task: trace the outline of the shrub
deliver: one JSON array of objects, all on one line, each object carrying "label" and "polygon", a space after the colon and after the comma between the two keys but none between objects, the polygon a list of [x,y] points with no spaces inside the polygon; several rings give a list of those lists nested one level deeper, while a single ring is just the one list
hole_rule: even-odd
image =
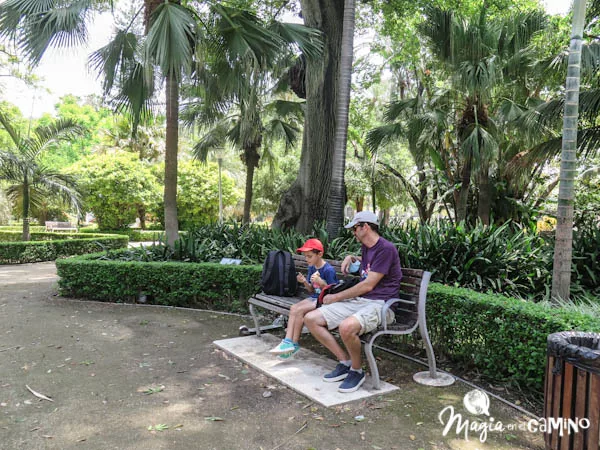
[{"label": "shrub", "polygon": [[432,340],[438,351],[444,353],[454,361],[475,367],[484,375],[494,380],[509,380],[540,392],[543,388],[547,336],[555,332],[572,330],[589,331],[600,331],[600,319],[587,315],[497,295],[483,294],[466,289],[449,287],[434,283],[430,286],[427,305],[427,321]]},{"label": "shrub", "polygon": [[98,260],[103,254],[94,254],[59,260],[55,263],[60,277],[59,285],[61,294],[66,296],[79,297],[101,301],[134,302],[142,295],[146,295],[146,301],[152,304],[209,309],[236,312],[248,313],[246,301],[250,296],[260,290],[259,282],[262,267],[257,265],[245,265],[235,266],[206,263],[156,262],[120,261]]},{"label": "shrub", "polygon": [[76,234],[67,235],[60,233],[38,233],[43,236],[52,240],[44,240],[5,242],[0,242],[0,264],[28,263],[55,260],[58,258],[95,252],[106,249],[114,249],[126,247],[129,239],[125,236],[107,235],[88,235],[84,238]]}]

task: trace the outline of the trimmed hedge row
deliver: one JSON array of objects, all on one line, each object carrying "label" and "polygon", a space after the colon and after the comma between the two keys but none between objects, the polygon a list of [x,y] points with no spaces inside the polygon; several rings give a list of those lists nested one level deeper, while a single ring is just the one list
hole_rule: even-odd
[{"label": "trimmed hedge row", "polygon": [[[35,233],[36,237],[32,233],[32,239],[51,239],[49,240],[42,240],[6,242],[0,242],[0,264],[8,264],[29,263],[55,260],[62,257],[96,252],[103,249],[117,249],[127,247],[128,243],[128,236],[96,234],[83,237],[76,234],[70,234],[66,236],[62,233],[43,233],[43,237]],[[7,233],[0,233],[0,240],[5,240]]]},{"label": "trimmed hedge row", "polygon": [[[492,380],[514,382],[538,392],[542,392],[546,353],[546,339],[549,334],[567,330],[600,331],[600,319],[585,315],[547,307],[533,303],[491,294],[481,294],[467,289],[450,287],[433,283],[429,291],[427,309],[428,328],[437,351],[470,368],[476,368]],[[148,303],[164,305],[201,308],[233,312],[248,313],[247,298],[260,290],[259,281],[262,268],[257,265],[235,266],[210,263],[151,262],[98,260],[101,254],[76,257],[57,261],[61,295],[104,301],[135,302],[141,294],[146,296]]]},{"label": "trimmed hedge row", "polygon": [[[22,225],[9,225],[5,226],[0,226],[0,231],[21,231],[22,233]],[[41,225],[30,225],[29,229],[30,233],[35,232],[44,232],[46,228],[45,226]]]},{"label": "trimmed hedge row", "polygon": [[438,352],[444,353],[454,361],[478,368],[484,375],[498,381],[511,381],[542,393],[546,357],[547,337],[550,333],[572,330],[600,332],[600,319],[591,316],[533,303],[491,294],[482,294],[468,289],[451,287],[433,283],[429,288],[427,307],[427,320],[431,338]]},{"label": "trimmed hedge row", "polygon": [[59,279],[59,287],[62,295],[102,301],[127,302],[134,302],[142,295],[146,296],[146,302],[153,304],[186,307],[235,312],[248,313],[246,300],[261,289],[259,283],[262,267],[257,265],[224,266],[212,263],[152,262],[97,260],[100,254],[75,257],[56,261]]},{"label": "trimmed hedge row", "polygon": [[[133,242],[158,241],[161,236],[164,235],[164,231],[156,230],[126,229],[128,230],[116,230],[102,231],[102,233],[125,235],[128,236],[130,241]],[[95,228],[87,229],[82,227],[80,230],[81,233],[98,233],[99,231]]]}]

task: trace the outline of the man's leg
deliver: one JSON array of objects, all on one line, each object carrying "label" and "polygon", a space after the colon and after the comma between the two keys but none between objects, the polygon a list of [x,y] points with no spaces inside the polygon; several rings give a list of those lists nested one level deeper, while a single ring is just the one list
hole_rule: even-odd
[{"label": "man's leg", "polygon": [[341,323],[339,327],[340,336],[350,356],[352,363],[352,369],[358,370],[362,368],[361,342],[359,336],[361,328],[361,324],[354,316],[350,316]]},{"label": "man's leg", "polygon": [[329,331],[325,319],[319,310],[317,309],[306,314],[303,321],[311,333],[319,342],[332,352],[339,361],[345,361],[349,359],[348,355]]}]

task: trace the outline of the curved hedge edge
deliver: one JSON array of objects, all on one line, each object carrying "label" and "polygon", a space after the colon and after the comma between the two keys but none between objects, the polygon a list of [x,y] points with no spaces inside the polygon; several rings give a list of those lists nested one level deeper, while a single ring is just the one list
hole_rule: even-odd
[{"label": "curved hedge edge", "polygon": [[116,249],[127,247],[128,243],[128,237],[117,235],[95,235],[83,237],[76,235],[70,235],[66,239],[62,239],[35,241],[0,242],[0,264],[11,264],[30,263],[54,260],[74,255],[78,255],[98,252],[99,250]]},{"label": "curved hedge edge", "polygon": [[263,268],[258,265],[244,265],[236,266],[213,263],[157,262],[97,260],[100,254],[75,257],[56,261],[61,295],[102,301],[131,303],[137,301],[143,294],[146,303],[152,304],[234,312],[248,314],[247,299],[260,290],[260,276]]},{"label": "curved hedge edge", "polygon": [[428,328],[433,342],[438,352],[444,353],[455,361],[474,366],[491,379],[515,382],[538,392],[542,392],[546,360],[547,336],[552,333],[560,331],[578,330],[591,332],[600,330],[600,320],[592,316],[560,309],[551,309],[546,306],[491,294],[483,294],[463,288],[456,288],[433,283],[428,292],[427,313]]}]

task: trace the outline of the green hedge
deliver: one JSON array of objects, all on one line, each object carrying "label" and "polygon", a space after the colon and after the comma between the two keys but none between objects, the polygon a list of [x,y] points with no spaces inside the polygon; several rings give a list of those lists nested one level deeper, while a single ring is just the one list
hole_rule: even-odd
[{"label": "green hedge", "polygon": [[[102,233],[116,234],[123,235],[127,235],[132,243],[133,242],[158,241],[161,236],[164,235],[164,231],[160,230],[152,230],[130,229],[125,230],[118,230],[102,231]],[[82,233],[97,233],[99,232],[97,228],[81,228],[80,231]]]},{"label": "green hedge", "polygon": [[[28,263],[55,260],[62,257],[96,252],[102,249],[116,249],[128,246],[128,236],[109,235],[99,234],[82,236],[75,234],[66,235],[61,233],[34,233],[31,241],[0,242],[0,264]],[[6,232],[1,232],[0,240],[8,240]]]},{"label": "green hedge", "polygon": [[101,301],[135,302],[141,294],[146,295],[148,303],[154,304],[248,313],[246,299],[260,290],[259,283],[262,267],[254,265],[227,266],[213,263],[204,263],[116,261],[98,260],[99,254],[63,259],[56,262],[58,273],[60,277],[59,285],[62,296],[79,297]]},{"label": "green hedge", "polygon": [[[491,294],[481,294],[471,290],[432,283],[428,294],[427,313],[428,327],[438,356],[444,354],[454,361],[469,368],[478,370],[485,376],[497,381],[511,381],[538,393],[542,391],[546,354],[546,339],[549,334],[567,330],[600,331],[600,319],[560,309],[553,309],[533,303]],[[57,261],[60,288],[62,295],[104,301],[133,302],[142,294],[146,294],[148,303],[248,313],[246,299],[259,290],[261,265],[232,266],[208,263],[154,262],[99,260],[100,254],[75,257]]]},{"label": "green hedge", "polygon": [[[21,231],[22,233],[22,225],[12,225],[8,226],[0,226],[0,231]],[[34,225],[30,225],[29,230],[30,228],[30,233],[33,232],[44,232],[46,228],[44,227],[46,226]]]},{"label": "green hedge", "polygon": [[476,367],[482,374],[495,380],[511,381],[539,392],[543,391],[543,382],[546,357],[547,337],[551,333],[570,330],[591,331],[600,331],[600,319],[594,317],[560,309],[492,294],[482,294],[463,288],[455,288],[433,283],[428,291],[427,313],[428,329],[437,352],[447,354],[453,361]]}]

